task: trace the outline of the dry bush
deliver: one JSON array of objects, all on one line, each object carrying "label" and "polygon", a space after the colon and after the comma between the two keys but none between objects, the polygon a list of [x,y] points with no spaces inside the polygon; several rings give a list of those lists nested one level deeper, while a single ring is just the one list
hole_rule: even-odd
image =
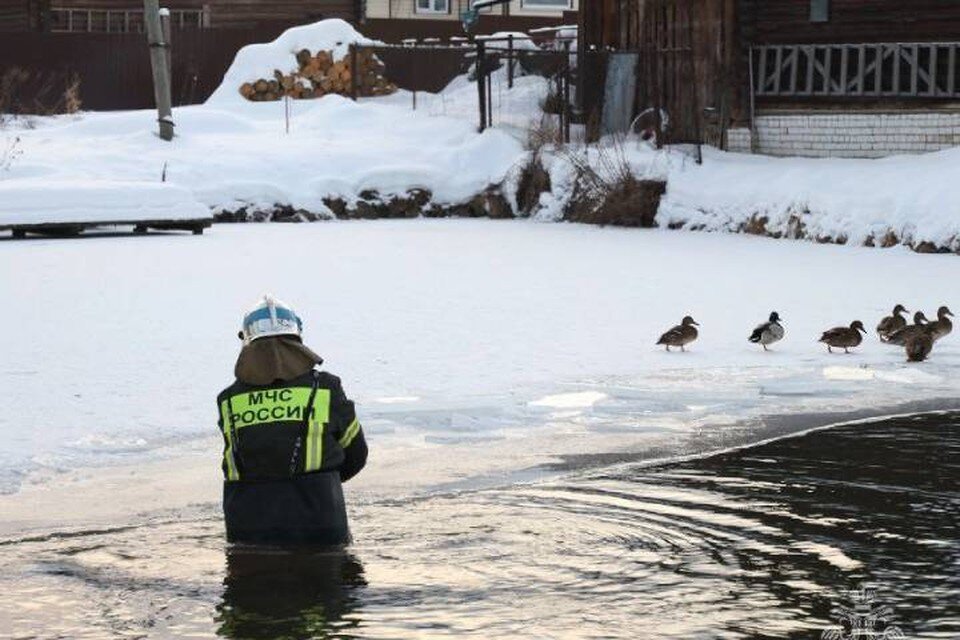
[{"label": "dry bush", "polygon": [[11,67],[0,73],[0,124],[6,118],[23,115],[53,115],[76,112],[81,108],[80,91],[80,78],[75,73],[65,77],[61,73],[51,72],[38,72],[20,67]]},{"label": "dry bush", "polygon": [[4,173],[8,172],[16,160],[21,156],[23,152],[20,146],[21,141],[19,137],[14,137],[6,140],[0,148],[0,173]]},{"label": "dry bush", "polygon": [[557,144],[559,132],[555,119],[545,114],[537,121],[532,122],[528,128],[524,147],[530,152],[526,164],[519,169],[519,176],[517,181],[516,202],[518,212],[522,215],[530,215],[539,204],[541,194],[551,191],[551,179],[543,164],[543,156],[545,151]]},{"label": "dry bush", "polygon": [[666,185],[664,181],[638,178],[633,172],[625,153],[625,137],[615,137],[610,144],[598,148],[592,155],[588,146],[580,150],[568,148],[561,150],[565,158],[574,168],[576,177],[574,191],[565,211],[565,220],[605,225],[654,227],[661,196],[665,193]]}]

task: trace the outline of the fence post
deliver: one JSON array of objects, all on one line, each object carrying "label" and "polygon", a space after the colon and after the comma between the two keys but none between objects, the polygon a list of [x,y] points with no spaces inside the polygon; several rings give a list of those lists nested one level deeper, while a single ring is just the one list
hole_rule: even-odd
[{"label": "fence post", "polygon": [[155,100],[158,110],[159,134],[161,139],[168,141],[172,140],[174,135],[174,124],[172,118],[171,93],[170,71],[167,65],[167,59],[166,50],[168,46],[164,40],[161,25],[159,4],[158,0],[144,0],[144,15],[147,31],[153,75]]},{"label": "fence post", "polygon": [[351,97],[355,102],[358,98],[358,78],[357,73],[359,65],[358,64],[358,49],[356,43],[351,43],[349,46],[351,80]]},{"label": "fence post", "polygon": [[511,33],[508,37],[508,89],[512,89],[514,85],[514,37]]},{"label": "fence post", "polygon": [[487,99],[485,66],[485,44],[483,40],[477,40],[476,45],[476,76],[478,88],[480,123],[479,131],[482,133],[487,127]]}]

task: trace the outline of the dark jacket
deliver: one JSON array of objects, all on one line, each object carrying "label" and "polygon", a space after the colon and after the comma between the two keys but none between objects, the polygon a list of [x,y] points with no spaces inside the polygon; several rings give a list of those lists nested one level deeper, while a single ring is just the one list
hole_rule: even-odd
[{"label": "dark jacket", "polygon": [[352,402],[346,397],[338,377],[313,369],[295,378],[266,385],[253,385],[238,380],[218,395],[219,424],[224,440],[223,470],[225,478],[224,509],[228,540],[236,542],[269,543],[342,543],[349,539],[340,484],[355,476],[366,464],[367,445]]}]

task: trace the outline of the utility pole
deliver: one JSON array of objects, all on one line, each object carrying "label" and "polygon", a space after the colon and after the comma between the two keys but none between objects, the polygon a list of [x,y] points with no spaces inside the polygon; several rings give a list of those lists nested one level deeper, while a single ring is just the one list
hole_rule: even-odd
[{"label": "utility pole", "polygon": [[172,118],[171,89],[171,78],[167,52],[170,44],[164,37],[158,0],[144,0],[144,13],[152,67],[155,99],[158,112],[159,132],[160,138],[166,141],[172,140],[174,135],[174,124]]}]

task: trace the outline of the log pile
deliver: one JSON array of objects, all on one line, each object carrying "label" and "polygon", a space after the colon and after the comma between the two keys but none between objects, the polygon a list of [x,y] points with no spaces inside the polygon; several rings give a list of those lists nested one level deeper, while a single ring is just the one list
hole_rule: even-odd
[{"label": "log pile", "polygon": [[[358,49],[355,55],[347,54],[342,60],[336,60],[332,52],[323,50],[313,54],[305,48],[296,54],[298,69],[287,74],[275,69],[273,78],[267,79],[263,78],[243,84],[239,90],[241,95],[250,101],[275,101],[287,96],[296,99],[310,99],[332,94],[352,97],[355,81],[357,97],[383,96],[394,93],[398,88],[384,77],[385,67],[371,49]],[[352,62],[355,58],[356,70]]]}]

